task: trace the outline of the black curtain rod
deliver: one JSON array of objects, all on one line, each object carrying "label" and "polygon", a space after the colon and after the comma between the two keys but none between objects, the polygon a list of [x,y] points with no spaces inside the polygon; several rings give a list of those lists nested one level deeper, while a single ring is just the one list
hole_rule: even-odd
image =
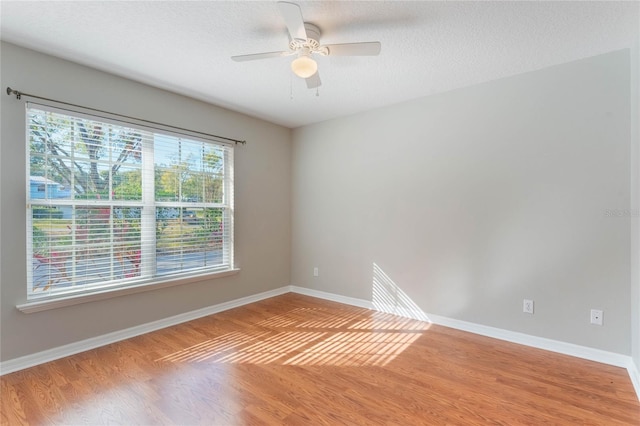
[{"label": "black curtain rod", "polygon": [[[236,144],[246,144],[246,140],[240,140],[226,137],[188,129],[152,121],[116,113],[79,105],[34,95],[14,90],[7,86],[6,92],[10,97],[12,94],[16,95],[16,99],[20,100],[23,96],[31,98],[43,100],[60,104],[79,108],[129,119],[135,120],[141,122],[176,130],[189,132],[191,133],[224,140],[232,142]],[[164,129],[155,127],[156,130],[162,130]],[[104,119],[109,117],[100,117]],[[181,133],[187,136],[188,134]]]}]

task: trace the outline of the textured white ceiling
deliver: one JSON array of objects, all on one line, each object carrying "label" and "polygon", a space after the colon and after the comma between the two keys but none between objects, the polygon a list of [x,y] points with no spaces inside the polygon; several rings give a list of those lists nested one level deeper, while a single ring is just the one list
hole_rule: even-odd
[{"label": "textured white ceiling", "polygon": [[0,35],[3,40],[259,117],[289,127],[295,127],[390,104],[542,68],[631,46],[639,35],[639,4],[635,2],[515,2],[299,1],[305,21],[318,25],[322,31],[321,42],[326,44],[365,41],[381,41],[382,51],[379,57],[321,57],[317,58],[322,82],[318,95],[290,72],[291,56],[241,63],[232,62],[229,56],[287,49],[288,37],[275,2],[157,1],[14,2],[3,0],[0,4]]}]

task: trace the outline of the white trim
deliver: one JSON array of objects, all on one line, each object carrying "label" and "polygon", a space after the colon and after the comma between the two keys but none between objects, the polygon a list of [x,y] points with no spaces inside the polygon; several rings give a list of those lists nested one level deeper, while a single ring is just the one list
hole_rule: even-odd
[{"label": "white trim", "polygon": [[[428,317],[427,322],[497,339],[589,360],[627,369],[639,400],[640,400],[640,375],[637,367],[630,356],[564,342],[497,328],[425,313],[408,313],[396,310],[395,315],[418,319]],[[291,285],[291,291],[310,296],[369,309],[385,312],[392,312],[382,307],[377,307],[370,301],[338,295],[331,293]]]},{"label": "white trim", "polygon": [[624,368],[628,366],[630,358],[629,356],[565,342],[549,339],[508,330],[463,321],[435,315],[428,315],[433,323],[444,326],[492,338],[554,352],[602,363]]},{"label": "white trim", "polygon": [[[27,141],[33,136],[30,123],[44,112],[47,118],[52,114],[65,119],[65,123],[53,126],[58,130],[76,132],[84,119],[90,119],[118,131],[129,128],[139,134],[140,145],[135,148],[142,157],[141,163],[127,166],[128,170],[141,173],[141,200],[117,200],[111,195],[101,200],[83,200],[75,195],[74,172],[69,182],[71,195],[61,199],[45,193],[43,198],[35,197],[30,185],[34,181],[58,183],[44,177],[27,175],[27,202],[25,211],[27,223],[27,301],[16,308],[27,313],[128,294],[127,288],[134,288],[134,293],[144,291],[149,284],[159,288],[187,282],[190,276],[198,276],[198,280],[221,277],[233,269],[233,221],[227,219],[233,208],[233,175],[233,144],[220,144],[200,132],[200,137],[188,132],[166,131],[155,122],[153,126],[137,125],[146,120],[135,119],[114,113],[107,113],[78,106],[48,106],[30,101],[26,103]],[[185,208],[219,209],[224,212],[222,239],[222,264],[191,266],[184,271],[182,260],[167,257],[168,269],[176,275],[172,278],[157,273],[158,263],[156,233],[156,209],[165,206],[180,209],[180,218]],[[180,200],[172,202],[157,202],[154,174],[158,171],[154,158],[159,150],[178,155],[179,159],[196,149],[202,157],[208,152],[222,155],[224,198],[221,203],[203,199],[196,203],[186,202],[181,195]],[[134,277],[126,277],[125,262],[113,247],[118,244],[113,213],[100,220],[101,228],[108,225],[102,238],[93,241],[92,234],[87,234],[81,241],[77,220],[91,213],[78,215],[81,207],[86,205],[111,209],[122,206],[141,209],[139,220],[140,230],[136,238],[128,241],[138,246],[138,267]],[[70,260],[71,268],[56,267],[53,263],[36,275],[37,264],[33,236],[37,223],[33,219],[33,206],[48,206],[56,204],[71,208],[69,244],[63,264]],[[78,271],[78,250],[104,249],[96,256],[108,262],[83,263],[83,271]],[[111,167],[124,160],[112,146],[108,151],[108,156],[100,160],[101,164]],[[32,155],[51,155],[50,147],[40,154],[27,145],[27,166]],[[219,167],[213,166],[207,170],[200,170],[205,175],[220,176]],[[73,149],[63,156],[74,165],[76,157]],[[57,242],[50,239],[42,243],[44,248],[53,249]],[[181,233],[180,243],[194,239]],[[215,270],[222,274],[203,277]],[[109,195],[115,189],[109,184]],[[43,289],[33,292],[39,284]],[[119,256],[121,266],[115,265]],[[200,186],[201,197],[205,188]],[[48,128],[50,123],[46,122],[42,125]],[[193,148],[184,148],[191,143]],[[85,220],[94,220],[88,216]]]},{"label": "white trim", "polygon": [[632,359],[630,359],[627,368],[630,378],[635,390],[637,395],[640,401],[640,373],[638,367]]},{"label": "white trim", "polygon": [[292,285],[290,287],[290,291],[296,293],[300,294],[332,301],[345,304],[373,310],[374,306],[372,302],[366,300],[354,298],[349,297],[326,292]]},{"label": "white trim", "polygon": [[241,269],[233,269],[223,271],[190,276],[186,277],[169,279],[162,281],[156,281],[114,289],[105,289],[91,292],[59,297],[52,299],[36,300],[24,303],[16,306],[17,309],[27,314],[47,310],[84,303],[85,303],[154,290],[185,284],[230,276],[239,273]]},{"label": "white trim", "polygon": [[284,294],[290,291],[289,285],[280,288],[203,308],[144,324],[76,342],[55,348],[17,358],[0,363],[0,375],[6,374],[48,362],[133,337],[196,319],[234,308]]}]

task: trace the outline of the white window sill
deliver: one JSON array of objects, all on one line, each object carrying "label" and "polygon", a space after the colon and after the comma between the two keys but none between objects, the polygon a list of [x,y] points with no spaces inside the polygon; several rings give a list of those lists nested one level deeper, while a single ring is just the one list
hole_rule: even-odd
[{"label": "white window sill", "polygon": [[132,294],[155,290],[179,285],[225,277],[239,273],[241,269],[233,269],[224,271],[171,279],[164,281],[156,281],[122,288],[110,289],[88,293],[57,297],[52,299],[47,299],[31,301],[16,306],[17,309],[25,313],[32,313],[101,300]]}]

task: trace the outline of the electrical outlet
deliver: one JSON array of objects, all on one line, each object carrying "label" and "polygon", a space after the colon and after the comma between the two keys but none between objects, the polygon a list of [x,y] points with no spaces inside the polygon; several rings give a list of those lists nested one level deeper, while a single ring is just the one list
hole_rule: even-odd
[{"label": "electrical outlet", "polygon": [[591,309],[591,311],[590,320],[591,324],[603,326],[603,310]]},{"label": "electrical outlet", "polygon": [[534,314],[534,302],[533,300],[525,299],[523,301],[523,312],[526,313],[530,314]]},{"label": "electrical outlet", "polygon": [[313,272],[314,277],[318,277],[319,275],[319,269],[318,267],[314,267]]}]

